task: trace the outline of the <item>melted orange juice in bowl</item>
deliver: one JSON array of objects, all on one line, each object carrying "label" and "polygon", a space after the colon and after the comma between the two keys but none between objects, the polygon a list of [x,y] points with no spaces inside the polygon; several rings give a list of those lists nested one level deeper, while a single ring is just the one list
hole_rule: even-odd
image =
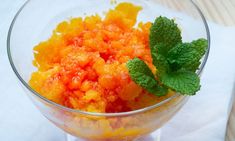
[{"label": "melted orange juice in bowl", "polygon": [[[129,3],[121,3],[114,8],[108,11],[103,19],[99,15],[95,15],[84,17],[73,18],[68,21],[61,22],[53,32],[52,36],[46,41],[39,43],[34,49],[34,53],[35,59],[33,63],[39,70],[33,73],[29,82],[30,86],[40,94],[49,100],[70,108],[89,112],[102,113],[117,113],[131,111],[153,105],[166,99],[175,94],[171,92],[165,96],[160,97],[150,94],[131,80],[126,64],[128,60],[138,57],[146,62],[153,72],[157,71],[152,62],[149,44],[149,30],[152,24],[149,22],[145,23],[141,22],[135,27],[138,13],[142,8]],[[159,114],[155,111],[161,112],[168,109],[176,103],[182,100],[181,98],[161,106],[156,109],[143,114],[130,117],[111,118],[99,117],[100,118],[81,115],[60,115],[66,117],[64,122],[65,124],[62,128],[74,135],[94,139],[105,139],[114,138],[122,139],[129,136],[131,139],[142,134],[146,134],[154,130],[167,121],[173,113],[169,112],[164,118],[158,118],[159,122],[152,123]],[[142,125],[145,120],[148,121],[145,125]],[[89,131],[84,130],[89,129]]]}]

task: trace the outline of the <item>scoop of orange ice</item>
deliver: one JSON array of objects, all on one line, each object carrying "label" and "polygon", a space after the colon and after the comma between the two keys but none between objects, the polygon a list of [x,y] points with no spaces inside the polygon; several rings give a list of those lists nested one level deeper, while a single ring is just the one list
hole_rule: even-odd
[{"label": "scoop of orange ice", "polygon": [[34,65],[39,69],[33,73],[29,82],[31,87],[43,96],[50,100],[70,108],[93,112],[123,112],[145,107],[155,103],[161,98],[151,95],[131,80],[126,66],[126,62],[131,59],[137,57],[143,60],[155,71],[152,61],[148,42],[149,38],[149,28],[152,26],[150,22],[144,23],[140,23],[135,27],[138,13],[142,8],[129,3],[121,3],[114,9],[109,10],[103,19],[98,15],[94,15],[83,18],[73,18],[68,21],[61,22],[54,31],[51,37],[46,41],[39,43],[34,49],[34,57],[35,55]]}]

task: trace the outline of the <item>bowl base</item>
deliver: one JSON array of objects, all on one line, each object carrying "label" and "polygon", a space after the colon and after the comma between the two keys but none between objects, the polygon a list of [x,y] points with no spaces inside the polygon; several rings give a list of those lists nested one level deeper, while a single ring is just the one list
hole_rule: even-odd
[{"label": "bowl base", "polygon": [[[149,135],[144,137],[142,137],[138,139],[134,140],[135,141],[160,141],[161,132],[160,128],[159,130],[157,130]],[[89,141],[87,140],[81,139],[73,136],[69,134],[65,135],[67,136],[67,141]],[[111,141],[113,140],[109,140],[107,141]],[[93,140],[88,140],[91,141]],[[125,141],[127,141],[126,139]]]}]

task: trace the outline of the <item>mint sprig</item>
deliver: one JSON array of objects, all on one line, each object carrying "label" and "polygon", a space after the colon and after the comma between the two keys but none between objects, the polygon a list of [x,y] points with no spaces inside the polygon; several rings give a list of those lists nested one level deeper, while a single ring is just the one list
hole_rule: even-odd
[{"label": "mint sprig", "polygon": [[[132,60],[128,61],[127,66],[131,77],[133,81],[134,81],[145,89],[150,93],[160,96],[167,94],[169,88],[170,89],[185,95],[194,95],[200,88],[200,80],[198,76],[195,71],[197,70],[201,62],[200,61],[203,56],[206,52],[208,45],[206,39],[200,39],[193,41],[190,43],[183,43],[182,40],[181,32],[174,20],[171,20],[165,17],[160,17],[155,20],[150,30],[150,37],[149,41],[153,63],[157,69],[156,74],[154,75],[144,61],[136,58]],[[155,75],[158,77],[158,80],[155,79]]]}]

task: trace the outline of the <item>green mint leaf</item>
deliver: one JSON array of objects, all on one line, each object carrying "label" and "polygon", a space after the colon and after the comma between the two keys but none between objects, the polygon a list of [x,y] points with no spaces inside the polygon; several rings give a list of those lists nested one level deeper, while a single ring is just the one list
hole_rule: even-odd
[{"label": "green mint leaf", "polygon": [[168,88],[164,86],[158,85],[156,90],[153,94],[157,95],[158,96],[165,96],[168,92]]},{"label": "green mint leaf", "polygon": [[178,71],[180,72],[176,72],[165,74],[164,73],[161,77],[161,82],[166,86],[175,91],[181,93],[179,94],[188,95],[195,95],[195,94],[199,89],[200,91],[200,80],[197,74],[193,72],[187,71]]},{"label": "green mint leaf", "polygon": [[157,69],[159,73],[160,74],[165,73],[169,71],[169,65],[167,61],[166,57],[163,52],[164,52],[166,47],[165,46],[164,44],[156,44],[151,50],[152,60],[153,58],[153,63]]},{"label": "green mint leaf", "polygon": [[199,52],[200,56],[200,58],[203,57],[204,53],[205,54],[208,47],[208,41],[205,39],[201,38],[197,40],[196,40],[191,43],[193,47],[194,48]]},{"label": "green mint leaf", "polygon": [[183,43],[179,44],[174,47],[168,52],[167,59],[170,65],[172,70],[176,71],[180,69],[184,69],[195,72],[198,68],[201,62],[200,61],[207,49],[208,45],[207,40],[203,39],[199,39],[197,40],[196,40],[191,43]]},{"label": "green mint leaf", "polygon": [[198,64],[200,64],[200,60],[201,58],[200,52],[189,43],[182,43],[177,45],[169,51],[167,56],[167,60],[169,63],[171,67],[171,70],[176,71],[183,68],[183,69],[195,71],[194,69],[198,67]]},{"label": "green mint leaf", "polygon": [[200,58],[196,64],[196,62],[188,68],[190,68],[192,69],[190,70],[195,72],[199,67],[201,63],[200,59],[201,61],[201,59],[205,54],[208,48],[208,41],[205,39],[201,38],[197,40],[196,40],[191,43],[192,47],[196,49],[200,55],[199,58]]},{"label": "green mint leaf", "polygon": [[171,20],[165,17],[161,17],[161,16],[157,18],[153,24],[150,30],[150,47],[152,48],[157,44],[164,44],[166,48],[165,51],[166,51],[165,53],[172,47],[173,47],[177,44],[182,42],[181,32],[177,25],[174,21],[175,20]]},{"label": "green mint leaf", "polygon": [[150,69],[146,64],[145,62],[137,58],[134,59],[127,62],[127,67],[129,71],[129,73],[133,81],[142,87],[149,92],[155,95],[160,96],[165,95],[167,92],[167,90],[165,90],[160,86],[159,86],[157,81],[154,76],[154,75]]}]

